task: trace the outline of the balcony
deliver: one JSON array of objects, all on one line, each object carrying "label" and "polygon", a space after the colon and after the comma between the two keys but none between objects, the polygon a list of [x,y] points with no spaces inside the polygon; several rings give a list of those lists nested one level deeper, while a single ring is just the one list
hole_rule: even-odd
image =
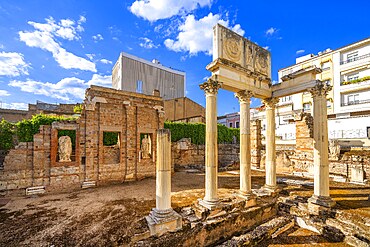
[{"label": "balcony", "polygon": [[366,104],[370,103],[370,99],[365,99],[367,100],[359,100],[347,102],[344,103],[343,101],[341,104],[341,106],[349,106],[353,105]]},{"label": "balcony", "polygon": [[370,89],[370,76],[367,76],[365,77],[351,81],[345,82],[341,82],[340,87],[340,92],[342,93],[355,92],[359,91],[368,90]]},{"label": "balcony", "polygon": [[370,57],[370,53],[368,54],[367,54],[360,56],[345,60],[340,62],[340,65],[346,64],[360,60],[367,58],[369,58]]}]

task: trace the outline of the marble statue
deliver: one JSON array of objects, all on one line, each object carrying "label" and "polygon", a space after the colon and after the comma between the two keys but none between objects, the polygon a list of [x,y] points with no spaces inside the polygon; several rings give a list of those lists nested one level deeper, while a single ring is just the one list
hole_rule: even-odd
[{"label": "marble statue", "polygon": [[68,136],[60,136],[58,140],[58,148],[59,162],[69,162],[71,161],[72,145],[71,138]]}]

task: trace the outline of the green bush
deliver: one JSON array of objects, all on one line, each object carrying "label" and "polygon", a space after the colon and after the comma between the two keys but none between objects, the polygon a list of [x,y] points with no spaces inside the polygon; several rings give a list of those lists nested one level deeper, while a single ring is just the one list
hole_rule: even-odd
[{"label": "green bush", "polygon": [[0,123],[0,150],[8,150],[14,147],[13,139],[14,131],[14,124],[11,123],[5,120],[1,120]]},{"label": "green bush", "polygon": [[116,145],[118,141],[118,136],[119,132],[103,132],[103,145],[108,146]]},{"label": "green bush", "polygon": [[341,85],[345,85],[354,84],[365,81],[370,80],[370,76],[367,76],[357,79],[349,81],[345,81],[341,83]]},{"label": "green bush", "polygon": [[[33,135],[39,132],[39,129],[41,125],[51,125],[52,123],[53,122],[58,121],[71,120],[75,120],[75,118],[68,118],[61,116],[55,116],[41,114],[35,115],[30,119],[25,119],[17,123],[16,124],[16,134],[19,142],[32,142],[33,140]],[[70,138],[74,140],[76,139],[74,138]]]},{"label": "green bush", "polygon": [[[164,128],[170,129],[171,133],[171,141],[174,142],[178,141],[183,138],[191,138],[191,142],[195,144],[205,144],[205,124],[201,123],[185,123],[165,122]],[[239,129],[229,128],[223,125],[218,124],[218,143],[232,143],[235,136],[237,142],[239,142],[240,135],[239,133]]]}]

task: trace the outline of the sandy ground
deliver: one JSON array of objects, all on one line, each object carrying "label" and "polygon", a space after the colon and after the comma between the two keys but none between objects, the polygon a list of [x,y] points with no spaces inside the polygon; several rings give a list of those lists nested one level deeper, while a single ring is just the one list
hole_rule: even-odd
[{"label": "sandy ground", "polygon": [[[0,205],[7,203],[0,208],[0,246],[124,246],[128,244],[136,229],[146,227],[144,218],[155,205],[155,178],[150,178],[139,181],[81,190],[58,194],[47,194],[39,196],[23,197],[0,198]],[[189,205],[195,200],[202,197],[204,193],[204,174],[178,172],[172,176],[172,204],[175,209],[184,206]],[[370,192],[370,187],[355,185],[344,187],[344,184],[331,183],[333,198],[337,201],[340,208],[353,211],[370,218],[370,202],[366,199]],[[220,193],[228,193],[239,188],[239,175],[235,172],[225,172],[219,174],[219,183]],[[254,171],[252,180],[253,188],[257,189],[264,184],[264,173]],[[312,193],[312,188],[306,188],[291,192],[309,197]],[[317,240],[312,240],[321,244],[318,246],[333,246],[331,245],[323,245],[326,241],[317,235]],[[295,239],[294,234],[292,236],[281,240],[288,244]],[[284,246],[275,242],[271,246]]]}]

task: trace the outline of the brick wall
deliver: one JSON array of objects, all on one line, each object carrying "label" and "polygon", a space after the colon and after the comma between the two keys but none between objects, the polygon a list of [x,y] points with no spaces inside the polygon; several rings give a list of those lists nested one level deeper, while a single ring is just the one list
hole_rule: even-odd
[{"label": "brick wall", "polygon": [[[113,182],[121,182],[132,179],[137,179],[155,175],[156,131],[164,126],[163,102],[160,97],[125,92],[107,88],[93,86],[86,91],[85,108],[77,121],[54,122],[51,126],[41,126],[39,133],[34,135],[34,142],[28,143],[21,143],[7,154],[4,161],[3,168],[0,172],[0,190],[12,190],[23,189],[34,186],[45,186],[47,190],[61,190],[81,187],[84,182],[94,182],[98,185]],[[76,134],[75,144],[70,162],[59,162],[58,153],[58,134],[59,130],[74,130]],[[151,137],[151,158],[140,158],[140,134],[145,134]],[[116,132],[119,136],[119,142],[113,146],[104,146],[103,140],[104,132]]]}]

